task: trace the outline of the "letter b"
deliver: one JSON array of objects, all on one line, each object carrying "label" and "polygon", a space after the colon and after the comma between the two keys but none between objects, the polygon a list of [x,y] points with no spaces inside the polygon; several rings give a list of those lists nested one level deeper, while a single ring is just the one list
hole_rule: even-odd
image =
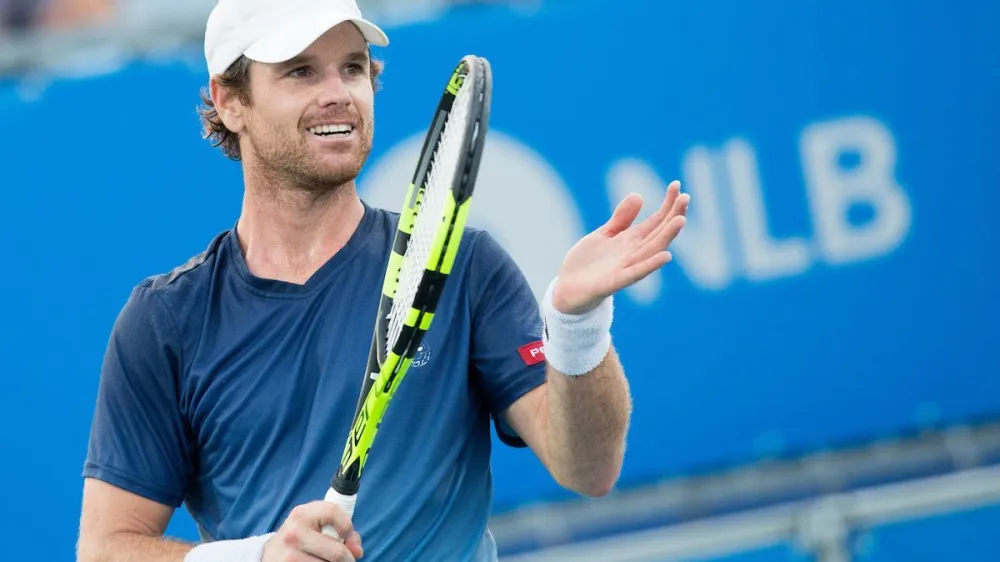
[{"label": "letter b", "polygon": [[[800,147],[817,241],[822,257],[829,263],[845,263],[884,255],[895,249],[905,237],[910,227],[911,211],[909,199],[897,182],[894,174],[896,153],[893,137],[884,125],[869,117],[857,117],[810,126],[803,133]],[[871,205],[874,216],[863,225],[852,224],[849,218],[850,207],[859,203]],[[857,154],[857,162],[849,166],[842,164],[842,158],[848,154]]]}]

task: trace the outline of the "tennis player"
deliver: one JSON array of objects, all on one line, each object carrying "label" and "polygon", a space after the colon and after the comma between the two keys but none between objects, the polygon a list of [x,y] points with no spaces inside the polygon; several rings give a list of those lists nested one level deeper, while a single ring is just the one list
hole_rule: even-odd
[{"label": "tennis player", "polygon": [[[398,215],[361,201],[354,183],[372,147],[374,97],[381,68],[370,47],[388,45],[386,34],[364,18],[353,0],[221,0],[208,20],[205,43],[210,83],[202,112],[207,136],[243,166],[244,198],[238,221],[185,264],[137,284],[118,316],[105,355],[86,462],[78,556],[83,562],[250,562],[366,560],[385,561],[492,561],[498,552],[487,525],[491,504],[491,430],[509,446],[530,448],[560,485],[586,496],[601,496],[614,487],[622,463],[631,407],[628,386],[610,337],[614,294],[668,263],[667,247],[684,225],[688,196],[672,183],[664,202],[645,221],[636,220],[643,202],[635,195],[625,198],[605,223],[570,249],[540,308],[518,266],[488,232],[469,229],[424,346],[390,406],[373,449],[353,517],[321,499],[338,464],[359,391],[386,261]],[[163,537],[174,510],[184,503],[195,519],[202,539],[196,546]],[[342,543],[319,532],[328,523],[347,539]]]}]

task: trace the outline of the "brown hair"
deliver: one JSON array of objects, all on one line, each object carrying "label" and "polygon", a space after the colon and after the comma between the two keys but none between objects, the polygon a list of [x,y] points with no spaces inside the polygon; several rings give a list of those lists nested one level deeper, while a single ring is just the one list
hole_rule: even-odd
[{"label": "brown hair", "polygon": [[[203,131],[203,138],[210,140],[215,147],[219,147],[226,156],[237,162],[241,159],[238,135],[227,128],[220,117],[211,98],[210,90],[206,85],[201,92],[201,100],[202,104],[198,109]],[[251,100],[250,83],[250,69],[252,62],[246,56],[241,56],[223,73],[217,78],[220,86],[234,92],[244,105],[249,105]],[[385,63],[371,57],[370,72],[373,88],[378,91],[381,85],[379,79]]]}]

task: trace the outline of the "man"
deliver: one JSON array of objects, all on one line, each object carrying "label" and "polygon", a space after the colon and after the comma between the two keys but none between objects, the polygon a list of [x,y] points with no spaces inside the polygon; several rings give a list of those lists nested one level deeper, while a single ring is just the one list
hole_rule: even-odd
[{"label": "man", "polygon": [[[510,257],[488,233],[469,228],[420,359],[390,405],[368,464],[353,518],[321,498],[338,463],[361,383],[381,281],[398,215],[370,207],[360,199],[354,183],[372,147],[374,88],[380,66],[371,60],[370,45],[386,46],[385,33],[362,17],[353,0],[222,0],[208,21],[206,51],[211,80],[203,116],[208,134],[244,167],[244,203],[236,226],[215,238],[204,252],[167,274],[150,277],[135,288],[117,320],[106,353],[87,460],[79,552],[82,561],[246,562],[370,560],[496,560],[496,547],[489,532],[491,419],[504,443],[530,447],[560,485],[592,497],[608,493],[620,473],[630,409],[628,386],[610,339],[612,295],[664,265],[671,257],[665,249],[683,226],[688,199],[674,182],[658,211],[634,225],[642,203],[636,195],[624,199],[608,222],[571,248],[543,303],[544,322],[526,281]],[[197,547],[161,538],[173,511],[185,502],[205,539]],[[347,540],[338,542],[319,531],[329,523]],[[545,361],[536,358],[544,340]]]}]

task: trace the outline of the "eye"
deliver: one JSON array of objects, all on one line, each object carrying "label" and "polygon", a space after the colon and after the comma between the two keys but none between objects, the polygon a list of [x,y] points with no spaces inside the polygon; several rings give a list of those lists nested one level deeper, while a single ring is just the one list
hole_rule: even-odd
[{"label": "eye", "polygon": [[351,63],[347,65],[346,70],[350,75],[360,75],[364,73],[365,69],[361,64],[355,63]]},{"label": "eye", "polygon": [[288,76],[295,77],[308,77],[312,75],[312,69],[308,66],[300,66],[295,68],[288,73]]}]

